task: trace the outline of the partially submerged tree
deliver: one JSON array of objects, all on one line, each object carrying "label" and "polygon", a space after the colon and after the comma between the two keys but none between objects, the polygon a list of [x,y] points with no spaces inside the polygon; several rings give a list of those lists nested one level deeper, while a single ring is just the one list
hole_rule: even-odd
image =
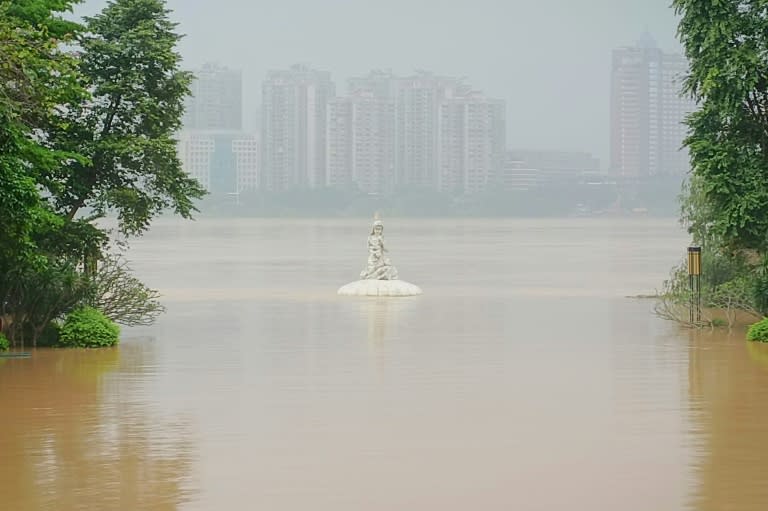
[{"label": "partially submerged tree", "polygon": [[160,294],[156,290],[150,289],[131,274],[128,264],[120,255],[107,255],[100,263],[90,282],[91,286],[89,304],[100,311],[114,322],[128,326],[145,326],[153,323],[156,318],[165,310],[159,301]]},{"label": "partially submerged tree", "polygon": [[[0,2],[0,223],[0,315],[4,329],[12,341],[23,338],[23,332],[30,329],[34,332],[51,316],[61,313],[66,307],[51,302],[68,301],[59,285],[68,286],[72,274],[62,269],[69,265],[60,252],[61,247],[46,242],[67,237],[61,221],[48,209],[40,197],[36,171],[45,166],[55,166],[65,159],[77,156],[63,154],[44,146],[40,141],[59,104],[83,93],[73,82],[76,67],[72,58],[62,53],[59,43],[72,41],[75,25],[61,20],[57,12],[68,9],[72,1],[34,0],[20,1]],[[63,231],[55,236],[50,236],[58,229]]]},{"label": "partially submerged tree", "polygon": [[[768,13],[766,0],[732,0],[726,1],[674,0],[673,5],[680,18],[679,33],[690,67],[683,91],[694,99],[699,108],[686,119],[689,131],[685,144],[690,152],[692,171],[682,198],[682,220],[696,243],[703,247],[702,296],[705,307],[722,311],[728,324],[733,325],[737,311],[753,317],[768,313],[768,150]],[[666,283],[656,311],[661,315],[685,324],[689,321],[687,311],[691,299],[685,265],[676,268]]]},{"label": "partially submerged tree", "polygon": [[[182,172],[173,135],[180,127],[184,98],[189,92],[190,75],[180,70],[180,58],[175,49],[179,39],[163,0],[114,0],[100,13],[81,25],[62,18],[77,0],[0,0],[0,222],[0,318],[12,341],[34,341],[50,320],[63,315],[77,305],[90,301],[104,308],[107,314],[127,324],[147,324],[161,311],[156,292],[149,290],[104,252],[110,234],[93,221],[108,211],[116,211],[123,234],[138,235],[145,231],[154,217],[166,208],[186,218],[194,212],[193,200],[205,194],[199,183]],[[102,257],[106,262],[101,270],[93,265],[96,259]]]}]

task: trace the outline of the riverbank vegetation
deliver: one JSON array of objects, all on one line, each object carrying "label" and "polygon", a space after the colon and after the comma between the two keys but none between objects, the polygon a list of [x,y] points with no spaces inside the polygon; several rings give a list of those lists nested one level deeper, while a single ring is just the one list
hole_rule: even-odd
[{"label": "riverbank vegetation", "polygon": [[749,329],[747,333],[747,339],[751,341],[764,342],[768,343],[768,318],[765,318],[760,321],[752,325]]},{"label": "riverbank vegetation", "polygon": [[[74,321],[70,315],[91,306],[111,322],[141,325],[152,321],[162,309],[155,293],[131,275],[119,253],[126,245],[115,241],[117,233],[123,241],[146,231],[155,215],[170,210],[188,219],[195,210],[193,203],[205,194],[199,184],[182,172],[173,135],[180,128],[184,97],[189,93],[190,75],[180,70],[180,57],[175,49],[180,38],[162,0],[113,0],[98,14],[79,23],[65,18],[77,0],[0,0],[0,245],[0,328],[12,345],[36,344],[59,321]],[[109,212],[118,218],[116,233],[99,226],[97,221]]]},{"label": "riverbank vegetation", "polygon": [[694,243],[702,247],[702,302],[706,310],[701,321],[689,321],[688,308],[691,299],[687,269],[683,263],[673,270],[670,278],[663,287],[657,310],[662,316],[695,326],[712,324],[712,310],[724,313],[728,324],[732,326],[738,314],[760,319],[768,313],[768,29],[764,2],[745,0],[726,2],[704,2],[697,0],[674,0],[673,4],[680,18],[679,33],[690,67],[682,90],[697,102],[697,110],[686,119],[689,130],[685,145],[690,151],[692,171],[682,199],[682,221],[692,236]]}]

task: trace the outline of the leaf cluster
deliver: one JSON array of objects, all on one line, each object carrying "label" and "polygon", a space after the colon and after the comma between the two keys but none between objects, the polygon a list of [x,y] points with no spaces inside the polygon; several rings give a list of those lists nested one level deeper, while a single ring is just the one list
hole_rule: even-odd
[{"label": "leaf cluster", "polygon": [[698,108],[687,120],[689,134],[685,142],[690,152],[693,175],[684,214],[700,235],[706,228],[709,236],[719,244],[733,250],[746,249],[764,252],[768,249],[768,21],[766,0],[674,0],[673,5],[680,17],[679,32],[690,66],[684,89],[698,103]]},{"label": "leaf cluster", "polygon": [[61,328],[59,336],[59,342],[62,346],[90,348],[108,347],[116,345],[119,341],[120,330],[118,326],[97,309],[90,307],[82,307],[71,312],[66,318]]},{"label": "leaf cluster", "polygon": [[747,333],[747,340],[751,341],[762,342],[768,342],[768,318],[766,318],[750,326]]}]

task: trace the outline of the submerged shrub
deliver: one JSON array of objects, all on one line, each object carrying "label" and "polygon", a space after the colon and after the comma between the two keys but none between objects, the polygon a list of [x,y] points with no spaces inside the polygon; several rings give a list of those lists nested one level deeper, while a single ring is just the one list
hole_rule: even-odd
[{"label": "submerged shrub", "polygon": [[60,330],[59,345],[67,347],[77,347],[94,348],[114,346],[119,342],[119,326],[98,310],[91,307],[82,307],[71,312],[66,318]]},{"label": "submerged shrub", "polygon": [[61,324],[55,321],[51,321],[44,329],[37,340],[37,347],[54,347],[59,344],[61,328]]},{"label": "submerged shrub", "polygon": [[749,329],[747,333],[747,340],[751,341],[764,342],[768,342],[768,318],[766,318],[752,325]]}]

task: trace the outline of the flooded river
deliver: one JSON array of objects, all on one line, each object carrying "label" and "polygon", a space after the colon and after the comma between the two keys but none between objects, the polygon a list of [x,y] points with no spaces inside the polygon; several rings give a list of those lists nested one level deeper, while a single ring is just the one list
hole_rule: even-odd
[{"label": "flooded river", "polygon": [[29,359],[0,361],[0,509],[12,511],[55,510],[265,510],[276,511],[441,510],[646,510],[759,511],[768,509],[768,441],[768,346],[746,345],[742,332],[689,332],[652,316],[653,301],[626,297],[651,293],[684,254],[687,239],[674,220],[385,220],[385,238],[401,277],[424,288],[424,296],[375,300],[336,296],[336,288],[355,279],[365,264],[368,220],[202,220],[188,223],[164,220],[131,248],[132,266],[146,282],[162,291],[168,311],[153,327],[124,329],[120,348],[94,351],[39,350]]}]

